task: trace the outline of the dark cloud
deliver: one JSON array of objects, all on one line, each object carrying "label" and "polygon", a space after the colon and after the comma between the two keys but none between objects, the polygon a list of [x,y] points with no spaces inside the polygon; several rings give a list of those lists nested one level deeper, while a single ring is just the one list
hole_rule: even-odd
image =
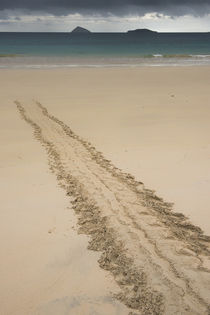
[{"label": "dark cloud", "polygon": [[106,14],[123,15],[135,13],[139,15],[143,15],[147,12],[151,12],[166,13],[174,16],[185,15],[183,14],[201,15],[210,12],[210,0],[0,0],[0,10],[12,10],[17,9],[31,11],[39,11],[47,13],[51,13],[58,15],[74,13],[108,15]]},{"label": "dark cloud", "polygon": [[0,20],[5,20],[9,19],[9,15],[8,12],[4,11],[0,11]]}]

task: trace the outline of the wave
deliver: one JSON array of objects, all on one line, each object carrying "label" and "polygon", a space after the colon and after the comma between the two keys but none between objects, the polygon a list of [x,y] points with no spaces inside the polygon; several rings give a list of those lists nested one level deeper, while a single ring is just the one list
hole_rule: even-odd
[{"label": "wave", "polygon": [[130,64],[74,64],[60,65],[62,64],[56,65],[18,65],[14,66],[8,65],[0,65],[0,69],[29,69],[39,70],[40,69],[57,69],[78,68],[125,68],[150,67],[177,67],[198,66],[210,66],[210,63],[206,64],[199,63],[193,64],[195,63],[176,63],[178,62],[170,63],[161,63],[163,62],[156,63],[152,63],[144,62],[146,63]]},{"label": "wave", "polygon": [[140,58],[187,58],[185,59],[190,58],[210,58],[210,55],[194,54],[150,54],[146,55],[140,56]]},{"label": "wave", "polygon": [[85,67],[94,68],[117,67],[129,67],[152,66],[195,66],[210,65],[210,55],[194,54],[151,54],[135,56],[103,56],[77,57],[77,58],[70,56],[58,56],[54,57],[46,56],[33,56],[21,55],[0,54],[0,69],[10,68],[11,69],[42,69],[65,68],[72,68]]}]

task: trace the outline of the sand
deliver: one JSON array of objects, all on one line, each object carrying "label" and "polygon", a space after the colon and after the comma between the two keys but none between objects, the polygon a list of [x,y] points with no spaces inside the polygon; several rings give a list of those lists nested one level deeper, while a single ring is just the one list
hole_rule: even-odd
[{"label": "sand", "polygon": [[[121,314],[129,312],[123,304],[133,309],[136,314],[208,314],[209,294],[209,239],[203,235],[201,230],[190,224],[183,215],[171,213],[171,206],[138,182],[144,182],[147,188],[156,189],[157,195],[175,204],[174,209],[189,216],[192,223],[199,226],[209,234],[209,157],[209,93],[210,69],[202,67],[191,68],[89,69],[34,71],[1,71],[2,96],[1,117],[2,139],[4,154],[1,158],[1,167],[3,171],[1,204],[6,205],[1,222],[1,241],[4,245],[1,259],[4,265],[0,290],[3,298],[3,314],[52,314],[52,309],[57,313],[81,314],[84,305],[90,314],[93,310],[99,314],[108,313]],[[20,120],[13,100],[18,100],[17,105],[22,117],[35,129],[35,136],[46,148],[52,172],[57,175],[58,187],[54,176],[48,172],[46,154],[34,140],[29,126]],[[87,238],[77,235],[77,230],[91,237],[90,248],[100,252],[87,251]],[[117,298],[123,303],[113,302],[110,294],[118,290]],[[70,248],[81,249],[79,254],[69,254]],[[78,226],[73,213],[73,208],[79,217]],[[74,304],[79,305],[77,311],[70,309]],[[73,277],[74,283],[70,285],[68,280]],[[125,172],[135,175],[136,180]],[[81,269],[86,271],[81,278]],[[75,230],[69,222],[74,222]],[[91,305],[85,306],[88,299]],[[63,275],[57,280],[59,272]],[[111,160],[110,164],[103,156]],[[93,143],[88,144],[83,138]],[[48,114],[42,104],[49,110]],[[77,304],[73,298],[80,300]],[[71,211],[66,210],[70,205]]]},{"label": "sand", "polygon": [[76,219],[73,213],[72,207],[64,191],[58,185],[55,178],[49,170],[47,158],[43,149],[33,138],[30,127],[21,121],[16,108],[5,99],[5,103],[1,104],[1,143],[0,170],[1,176],[0,184],[1,190],[0,237],[1,259],[0,282],[0,314],[43,315],[74,314],[78,315],[83,314],[114,314],[128,314],[126,307],[113,299],[112,295],[119,291],[111,276],[99,268],[97,261],[99,257],[98,253],[87,250],[88,238],[82,235],[78,235]]}]

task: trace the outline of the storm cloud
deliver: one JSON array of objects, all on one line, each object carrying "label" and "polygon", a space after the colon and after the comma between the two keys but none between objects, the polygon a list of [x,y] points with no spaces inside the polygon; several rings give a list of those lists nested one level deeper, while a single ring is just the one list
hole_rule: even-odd
[{"label": "storm cloud", "polygon": [[179,16],[187,14],[196,16],[200,16],[210,12],[210,0],[0,0],[0,10],[24,10],[30,12],[42,12],[47,14],[62,15],[66,15],[75,13],[88,14],[97,14],[105,16],[111,14],[121,16],[131,14],[143,15],[148,12],[154,12],[168,14],[171,16]]}]

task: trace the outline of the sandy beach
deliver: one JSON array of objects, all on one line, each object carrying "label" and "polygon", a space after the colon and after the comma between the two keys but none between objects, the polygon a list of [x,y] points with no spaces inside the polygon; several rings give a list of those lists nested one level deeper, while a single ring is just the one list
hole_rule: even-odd
[{"label": "sandy beach", "polygon": [[210,190],[209,158],[210,154],[210,92],[210,67],[144,67],[140,68],[88,68],[45,70],[0,70],[1,93],[0,97],[1,185],[1,209],[0,231],[1,255],[0,293],[1,313],[5,315],[43,314],[89,314],[209,314],[210,296],[210,222],[209,218]]}]

